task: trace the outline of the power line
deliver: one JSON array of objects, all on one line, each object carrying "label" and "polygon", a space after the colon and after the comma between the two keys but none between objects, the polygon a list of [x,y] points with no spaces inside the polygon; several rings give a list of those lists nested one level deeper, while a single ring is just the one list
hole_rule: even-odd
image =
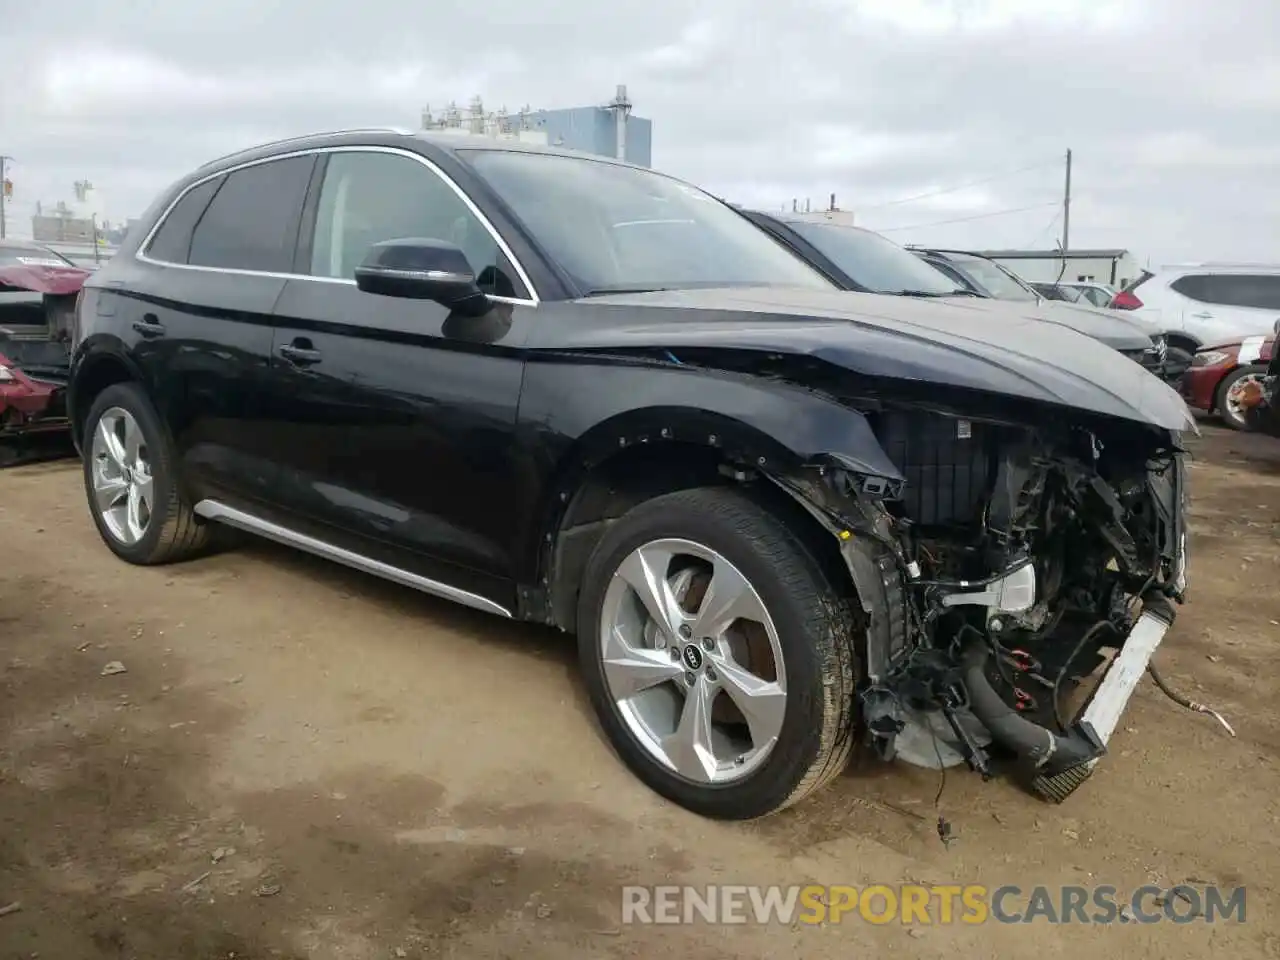
[{"label": "power line", "polygon": [[1058,223],[1062,216],[1062,212],[1060,209],[1047,224],[1037,234],[1026,246],[1026,249],[1034,249],[1043,237]]},{"label": "power line", "polygon": [[1024,207],[1012,208],[964,217],[876,230],[880,233],[897,232],[936,226],[968,222],[1022,212],[1060,205],[1060,201],[1054,200]]},{"label": "power line", "polygon": [[990,176],[949,187],[868,206],[859,207],[859,212],[879,209],[943,195],[970,187],[989,183],[1025,172],[1057,165],[1058,159],[1050,161],[1043,161]]}]

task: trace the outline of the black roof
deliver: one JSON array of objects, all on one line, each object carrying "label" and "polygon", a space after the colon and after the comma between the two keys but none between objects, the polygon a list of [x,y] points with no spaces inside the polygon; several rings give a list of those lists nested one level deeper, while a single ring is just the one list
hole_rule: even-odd
[{"label": "black roof", "polygon": [[265,159],[282,154],[338,146],[387,146],[413,149],[414,144],[429,144],[432,148],[456,156],[460,151],[479,150],[551,155],[595,160],[599,162],[648,170],[635,164],[587,152],[478,135],[453,133],[443,134],[430,131],[413,131],[391,128],[364,128],[302,135],[252,146],[207,162],[199,168],[200,176],[207,176],[220,170],[260,159]]}]

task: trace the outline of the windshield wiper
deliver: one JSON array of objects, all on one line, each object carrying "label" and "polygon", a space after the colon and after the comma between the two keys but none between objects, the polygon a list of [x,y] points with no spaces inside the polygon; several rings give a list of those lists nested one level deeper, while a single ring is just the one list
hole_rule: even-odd
[{"label": "windshield wiper", "polygon": [[639,287],[605,286],[587,289],[581,296],[586,297],[591,297],[612,295],[635,294],[658,292],[668,292],[679,288],[669,287]]},{"label": "windshield wiper", "polygon": [[958,289],[954,290],[941,292],[935,291],[915,290],[908,289],[904,290],[895,291],[893,295],[922,298],[935,298],[964,295],[974,295],[971,291],[967,291]]}]

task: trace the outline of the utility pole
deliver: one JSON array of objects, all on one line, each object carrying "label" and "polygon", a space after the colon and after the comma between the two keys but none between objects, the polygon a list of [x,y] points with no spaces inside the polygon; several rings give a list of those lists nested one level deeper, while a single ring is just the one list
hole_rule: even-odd
[{"label": "utility pole", "polygon": [[1063,219],[1062,248],[1065,254],[1069,249],[1069,240],[1070,218],[1072,159],[1072,152],[1069,148],[1066,152],[1065,175],[1065,185],[1063,203]]},{"label": "utility pole", "polygon": [[12,157],[0,154],[0,239],[6,238],[6,222],[5,209],[7,198],[7,179],[5,167],[7,161],[13,161]]}]

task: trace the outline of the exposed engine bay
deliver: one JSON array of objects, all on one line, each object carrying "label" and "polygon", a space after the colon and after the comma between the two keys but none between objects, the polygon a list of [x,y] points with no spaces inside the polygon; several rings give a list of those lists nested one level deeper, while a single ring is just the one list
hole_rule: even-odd
[{"label": "exposed engine bay", "polygon": [[[922,409],[884,408],[867,414],[879,441],[906,481],[864,476],[834,460],[792,490],[832,520],[866,615],[866,683],[860,697],[865,731],[878,755],[936,769],[965,762],[986,777],[1010,754],[1037,792],[1059,802],[1089,776],[1185,591],[1184,456],[1173,434],[1134,423],[1033,426],[967,419]],[[1069,704],[1113,650],[1118,652],[1084,708]]]}]

